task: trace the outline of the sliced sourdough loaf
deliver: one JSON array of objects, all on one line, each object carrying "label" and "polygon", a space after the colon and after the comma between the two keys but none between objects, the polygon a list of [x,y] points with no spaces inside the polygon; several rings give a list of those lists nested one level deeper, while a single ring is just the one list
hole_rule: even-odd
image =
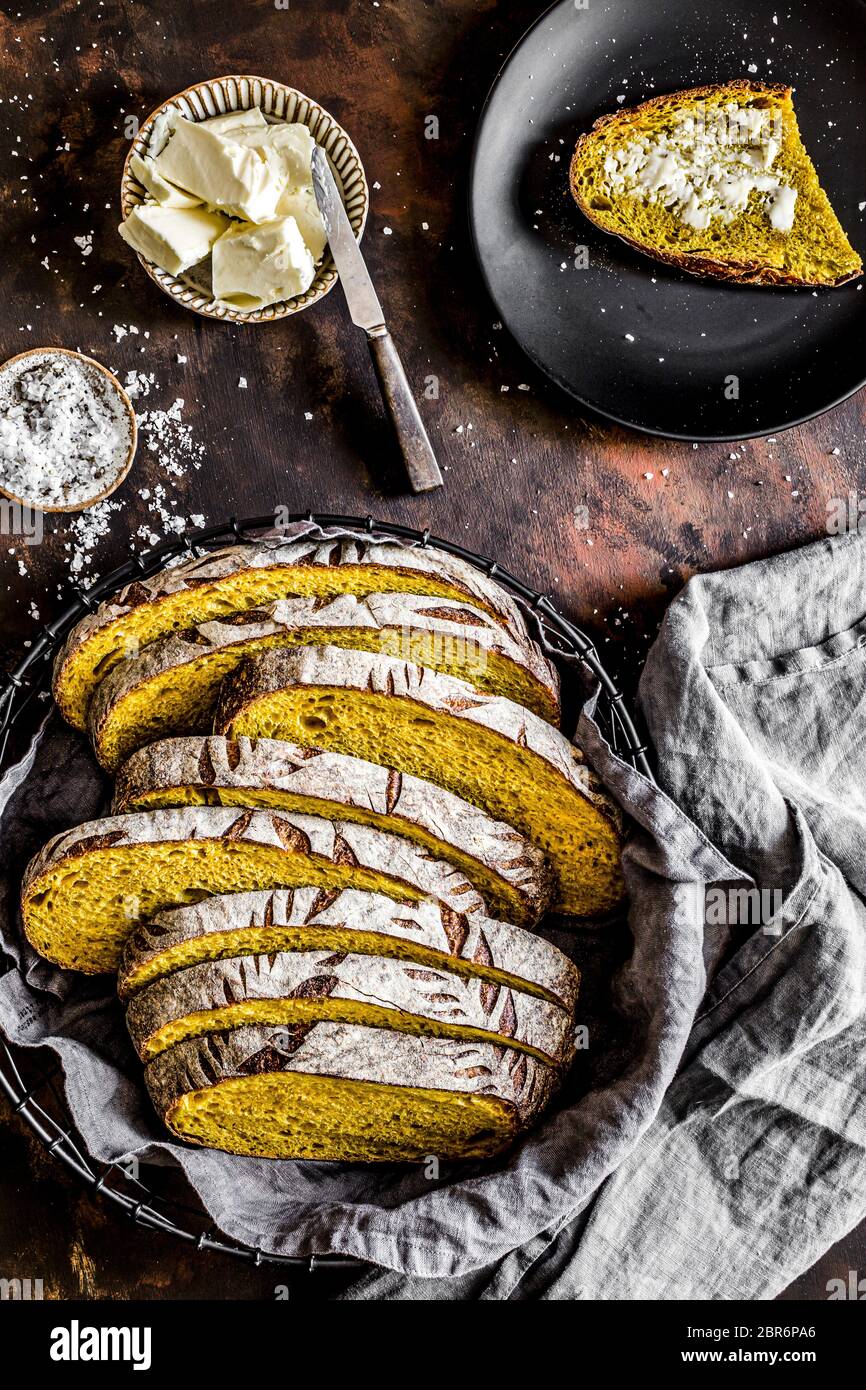
[{"label": "sliced sourdough loaf", "polygon": [[270,739],[229,741],[220,736],[164,740],[137,751],[120,772],[116,788],[114,813],[191,805],[228,805],[290,810],[366,824],[407,836],[428,852],[453,864],[481,892],[493,914],[521,925],[534,925],[549,905],[553,880],[543,854],[517,831],[442,787],[356,758]]},{"label": "sliced sourdough loaf", "polygon": [[134,926],[125,944],[119,983],[120,998],[129,998],[148,984],[197,963],[253,954],[318,950],[355,956],[364,955],[407,961],[547,999],[572,1014],[578,998],[580,972],[563,953],[545,939],[508,923],[494,921],[476,913],[464,914],[440,901],[398,904],[383,895],[351,889],[323,891],[317,888],[302,887],[294,889],[216,895],[197,903],[156,913],[152,919]]},{"label": "sliced sourdough loaf", "polygon": [[269,652],[247,660],[223,686],[215,722],[217,731],[232,737],[277,737],[366,758],[438,783],[496,817],[516,826],[549,857],[557,880],[556,905],[563,911],[585,916],[609,910],[622,899],[619,814],[573,744],[543,720],[505,699],[480,694],[464,682],[385,656],[313,647],[290,652]]},{"label": "sliced sourdough loaf", "polygon": [[330,599],[302,598],[284,600],[225,619],[211,621],[157,641],[119,662],[100,685],[90,707],[89,733],[100,764],[112,771],[138,748],[168,734],[209,732],[221,681],[249,654],[269,649],[321,643],[400,656],[466,680],[479,690],[502,694],[557,724],[559,717],[559,681],[555,669],[534,643],[516,640],[485,612],[462,601],[401,594],[375,594],[360,598],[347,593]]},{"label": "sliced sourdough loaf", "polygon": [[137,813],[87,823],[52,839],[28,866],[22,888],[22,910],[25,932],[36,951],[60,966],[96,973],[118,969],[123,944],[134,923],[165,909],[215,894],[267,888],[318,885],[324,890],[349,886],[381,893],[403,903],[435,898],[463,912],[487,915],[483,899],[454,868],[420,851],[407,839],[371,827],[288,813],[201,807]]},{"label": "sliced sourdough loaf", "polygon": [[145,1063],[185,1039],[249,1024],[294,1025],[320,1021],[345,1022],[420,1035],[486,1042],[526,1052],[551,1066],[563,1063],[573,1055],[573,1018],[555,1004],[515,990],[413,962],[328,951],[257,954],[196,964],[150,984],[133,998],[127,1009],[127,1023],[134,1046]]},{"label": "sliced sourdough loaf", "polygon": [[485,1158],[504,1150],[539,1114],[556,1090],[560,1072],[514,1050],[487,1043],[423,1037],[348,1024],[322,1022],[287,1028],[247,1026],[182,1042],[157,1057],[145,1069],[146,1082],[157,1112],[174,1133],[188,1142],[247,1156],[289,1159],[341,1160],[346,1162],[419,1161],[433,1153],[442,1160]]},{"label": "sliced sourdough loaf", "polygon": [[454,599],[481,607],[520,640],[528,638],[527,626],[518,606],[499,585],[474,566],[433,547],[408,547],[372,540],[305,540],[290,542],[271,540],[228,548],[163,571],[149,579],[134,582],[81,621],[70,634],[54,665],[54,695],[64,717],[76,727],[85,730],[89,705],[99,683],[120,659],[170,632],[255,608],[285,597],[406,592]]}]

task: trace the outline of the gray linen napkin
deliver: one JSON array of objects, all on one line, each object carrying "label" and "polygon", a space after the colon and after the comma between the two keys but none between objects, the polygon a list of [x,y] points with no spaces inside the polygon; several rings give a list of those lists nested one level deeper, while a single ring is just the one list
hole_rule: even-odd
[{"label": "gray linen napkin", "polygon": [[[402,1299],[771,1299],[866,1215],[866,718],[866,540],[852,534],[732,571],[693,579],[670,608],[641,680],[640,697],[663,785],[711,842],[768,896],[759,925],[745,921],[735,886],[712,885],[697,898],[710,980],[684,1048],[682,1061],[653,1122],[590,1200],[500,1261],[459,1280],[413,1280],[376,1272],[353,1286],[344,1297]],[[681,948],[675,954],[677,971],[686,966],[696,899],[671,884],[664,904],[660,884],[638,885],[630,920],[638,948],[645,903],[650,901]],[[683,835],[679,822],[661,823],[658,799],[644,788],[645,822],[657,845]]]},{"label": "gray linen napkin", "polygon": [[[581,1018],[590,1028],[590,1043],[547,1119],[512,1151],[492,1164],[446,1165],[435,1180],[418,1167],[350,1166],[246,1160],[184,1146],[167,1138],[147,1099],[109,982],[67,975],[34,958],[15,922],[15,896],[25,860],[52,832],[96,813],[105,792],[79,737],[49,718],[23,777],[0,785],[2,902],[0,936],[17,967],[0,978],[0,1027],[18,1044],[52,1046],[63,1063],[67,1098],[87,1148],[98,1159],[115,1160],[134,1152],[141,1160],[181,1167],[220,1230],[278,1255],[343,1252],[424,1281],[369,1282],[352,1297],[520,1296],[531,1287],[526,1271],[545,1270],[539,1289],[558,1289],[549,1271],[560,1266],[567,1281],[576,1263],[558,1254],[575,1235],[575,1218],[592,1223],[608,1189],[649,1146],[680,1082],[670,1092],[706,989],[706,968],[741,969],[747,990],[755,972],[770,975],[748,942],[734,953],[725,928],[707,931],[697,906],[702,883],[782,884],[791,903],[796,896],[797,848],[802,849],[801,877],[808,874],[806,821],[792,831],[764,753],[759,755],[707,676],[699,683],[709,618],[691,585],[685,604],[676,605],[648,670],[644,699],[670,790],[688,810],[693,778],[705,785],[691,817],[664,791],[646,782],[607,747],[594,720],[592,699],[583,710],[577,735],[600,773],[637,824],[624,858],[632,905],[628,923],[579,934],[562,921],[554,936],[584,968],[587,980]],[[726,986],[708,1017],[709,1036],[701,1056],[704,1072],[716,1032],[725,1039],[742,993]],[[785,979],[789,956],[776,938],[759,942]],[[808,992],[817,1019],[831,1016],[832,1006],[811,980]],[[698,1132],[702,1103],[682,1121],[687,1137]],[[799,1006],[795,1016],[810,1047],[809,1011]],[[655,1191],[646,1191],[647,1211],[658,1214],[665,1206]],[[753,814],[746,840],[735,833],[738,815]],[[711,1078],[717,1087],[732,1084],[719,1061]],[[752,1042],[764,1064],[766,1022]],[[705,784],[716,779],[716,805],[711,816]],[[723,824],[729,781],[735,813]],[[760,844],[770,836],[766,876]],[[735,1063],[746,1066],[747,1050],[739,1043]],[[741,1211],[734,1200],[728,1211],[735,1225]],[[655,681],[659,710],[646,696]],[[611,1248],[627,1260],[615,1233]],[[662,1181],[666,1165],[650,1165]],[[466,1290],[455,1280],[473,1274]]]}]

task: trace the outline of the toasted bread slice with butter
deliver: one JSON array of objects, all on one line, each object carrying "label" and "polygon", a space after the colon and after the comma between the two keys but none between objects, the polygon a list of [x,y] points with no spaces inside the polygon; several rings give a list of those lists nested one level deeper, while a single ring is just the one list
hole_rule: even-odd
[{"label": "toasted bread slice with butter", "polygon": [[820,183],[800,137],[790,87],[739,80],[725,85],[702,87],[663,96],[601,118],[578,140],[570,168],[571,191],[579,207],[593,223],[653,258],[699,276],[746,284],[824,287],[838,286],[862,275],[862,259],[851,246]]}]

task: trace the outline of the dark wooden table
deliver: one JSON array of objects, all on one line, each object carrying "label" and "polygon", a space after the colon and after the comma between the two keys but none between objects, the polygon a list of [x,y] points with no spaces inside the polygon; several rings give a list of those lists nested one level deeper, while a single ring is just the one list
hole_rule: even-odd
[{"label": "dark wooden table", "polygon": [[[203,450],[199,468],[172,475],[158,450],[143,449],[80,573],[104,573],[146,543],[138,528],[163,536],[171,524],[150,509],[161,485],[163,513],[214,522],[275,507],[361,513],[424,527],[488,553],[558,599],[565,611],[594,633],[612,668],[634,673],[670,597],[695,570],[736,564],[822,535],[828,499],[864,490],[864,394],[812,424],[769,441],[695,448],[636,436],[588,418],[535,371],[497,323],[473,260],[464,213],[468,159],[479,106],[504,56],[542,7],[540,0],[363,0],[291,0],[287,10],[268,0],[180,4],[139,0],[21,2],[0,14],[0,244],[3,248],[0,358],[40,344],[80,348],[121,372],[153,373],[157,383],[140,407],[166,408],[182,397],[182,418]],[[312,311],[279,325],[243,329],[212,323],[181,310],[155,288],[116,235],[119,177],[133,118],[194,81],[229,72],[272,76],[310,93],[346,125],[360,150],[373,191],[365,250],[446,476],[445,490],[417,499],[399,494],[364,339],[350,328],[339,290]],[[275,1276],[228,1260],[193,1256],[162,1236],[132,1229],[63,1174],[17,1121],[5,1114],[0,1136],[0,1275],[41,1276],[52,1297],[272,1297]],[[55,612],[81,538],[64,518],[47,518],[44,542],[27,549],[16,538],[0,537],[3,645],[13,655],[34,630],[33,607],[45,621]],[[863,1231],[848,1238],[794,1286],[790,1296],[825,1298],[827,1279],[866,1267]],[[428,116],[438,117],[438,139],[424,138]],[[330,1286],[299,1282],[301,1296]],[[114,325],[138,328],[118,339]]]}]

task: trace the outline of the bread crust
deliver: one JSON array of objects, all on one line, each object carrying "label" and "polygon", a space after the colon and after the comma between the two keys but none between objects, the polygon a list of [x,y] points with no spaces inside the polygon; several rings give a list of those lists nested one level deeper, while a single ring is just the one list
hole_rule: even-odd
[{"label": "bread crust", "polygon": [[736,80],[729,83],[703,86],[653,97],[635,106],[608,113],[596,120],[590,130],[579,135],[570,164],[569,181],[572,197],[585,217],[608,235],[614,236],[642,254],[699,278],[718,280],[734,284],[771,287],[836,288],[861,277],[862,267],[831,282],[806,280],[774,267],[764,265],[759,261],[746,261],[736,265],[705,255],[688,255],[662,250],[604,226],[581,193],[577,179],[583,157],[601,130],[622,122],[623,118],[679,106],[688,101],[709,100],[723,95],[770,95],[787,102],[793,94],[789,85]]},{"label": "bread crust", "polygon": [[[604,885],[591,899],[595,905],[582,910],[594,914],[616,908],[625,889],[618,871],[618,850],[622,834],[622,815],[584,759],[582,751],[548,723],[505,698],[479,693],[463,681],[388,656],[324,646],[267,652],[247,660],[223,683],[214,723],[216,731],[235,738],[234,722],[259,700],[288,689],[326,687],[339,691],[353,691],[411,705],[420,720],[430,711],[453,720],[469,744],[474,724],[506,745],[529,750],[559,779],[555,795],[577,793],[597,814],[593,863],[600,868]],[[535,834],[518,819],[519,804],[511,796],[507,812],[500,809],[495,814],[517,820],[529,836]],[[581,912],[579,894],[568,901],[560,899],[560,911]],[[436,775],[425,767],[424,774],[428,779]],[[560,879],[564,855],[559,856]]]},{"label": "bread crust", "polygon": [[149,792],[189,786],[207,793],[236,792],[242,806],[244,789],[266,789],[333,803],[333,817],[354,808],[381,816],[395,835],[417,828],[442,844],[441,857],[448,860],[447,846],[478,862],[490,874],[503,881],[511,911],[496,910],[523,926],[536,924],[548,907],[552,896],[552,875],[543,854],[515,829],[433,783],[348,755],[308,749],[281,740],[240,738],[233,741],[214,735],[163,740],[140,750],[121,769],[115,789],[114,814],[147,808],[136,803]]},{"label": "bread crust", "polygon": [[[144,647],[139,654],[120,661],[100,684],[90,706],[88,729],[97,759],[112,772],[118,760],[106,750],[106,730],[113,722],[115,739],[124,727],[122,709],[126,700],[172,672],[206,660],[219,661],[221,654],[240,663],[245,645],[255,650],[255,643],[274,642],[268,650],[290,649],[293,632],[316,633],[318,642],[327,645],[336,632],[363,633],[371,643],[380,642],[383,650],[404,646],[407,632],[424,635],[443,657],[456,649],[473,672],[476,661],[480,671],[492,655],[526,678],[539,715],[557,726],[560,715],[558,671],[533,641],[515,639],[488,614],[465,602],[405,593],[383,593],[359,597],[346,593],[325,600],[309,597],[287,599],[241,613],[232,620],[214,620],[162,637]],[[201,720],[176,727],[166,718],[163,735],[203,732]],[[151,741],[158,731],[150,727],[146,735]]]},{"label": "bread crust", "polygon": [[[86,644],[113,624],[122,622],[140,606],[213,585],[241,572],[280,567],[315,567],[324,570],[345,565],[380,566],[411,576],[430,573],[454,587],[460,595],[486,609],[518,640],[529,640],[529,629],[518,604],[496,581],[470,563],[432,546],[405,547],[373,537],[369,541],[359,538],[286,540],[275,538],[225,548],[164,569],[150,578],[135,580],[82,619],[70,633],[54,660],[53,695],[64,717],[77,728],[86,728],[86,711],[76,707],[67,687],[71,667]],[[183,627],[200,620],[191,618]]]},{"label": "bread crust", "polygon": [[[89,822],[55,836],[28,864],[20,894],[25,931],[35,949],[60,965],[69,966],[40,934],[47,927],[40,923],[38,904],[32,909],[30,899],[39,894],[39,878],[59,865],[101,850],[117,851],[140,845],[194,845],[204,840],[277,849],[298,860],[313,857],[323,868],[330,864],[386,874],[399,901],[403,887],[410,902],[418,897],[435,899],[465,914],[488,915],[484,899],[455,867],[424,853],[407,839],[372,827],[287,812],[245,811],[238,808],[190,808],[136,813]],[[91,974],[117,968],[121,943],[100,939],[94,960],[92,939],[90,960],[75,967]],[[88,922],[81,921],[82,945],[87,945]],[[124,939],[132,929],[135,920],[124,918]],[[103,959],[110,945],[115,958],[110,963]],[[137,885],[130,885],[129,891],[134,897]]]},{"label": "bread crust", "polygon": [[409,1087],[496,1099],[511,1113],[511,1123],[488,1152],[494,1153],[509,1145],[549,1102],[559,1083],[559,1072],[526,1055],[490,1044],[418,1037],[360,1026],[325,1022],[313,1025],[287,1054],[283,1030],[254,1025],[184,1041],[156,1058],[145,1069],[145,1080],[156,1111],[170,1126],[171,1112],[183,1096],[215,1087],[226,1080],[281,1072],[367,1081],[383,1086]]},{"label": "bread crust", "polygon": [[616,836],[622,833],[622,816],[587,763],[581,750],[550,724],[504,697],[482,694],[458,679],[392,657],[325,646],[264,653],[249,659],[223,683],[214,722],[215,730],[231,738],[231,723],[246,707],[264,695],[278,692],[286,686],[330,685],[414,701],[461,720],[490,729],[512,743],[526,747],[545,760],[598,810]]},{"label": "bread crust", "polygon": [[[580,986],[580,972],[558,948],[545,939],[518,927],[473,913],[463,913],[437,901],[400,905],[379,894],[353,889],[324,893],[311,887],[218,895],[190,905],[162,911],[133,929],[125,945],[119,984],[120,998],[127,999],[136,991],[136,972],[156,964],[176,948],[226,932],[238,934],[238,954],[247,954],[242,941],[245,931],[253,929],[303,929],[337,932],[347,930],[369,937],[372,954],[387,955],[389,942],[409,947],[405,958],[412,959],[411,946],[438,957],[443,970],[462,965],[499,971],[541,993],[569,1013],[574,1013]],[[358,944],[346,948],[358,952]]]},{"label": "bread crust", "polygon": [[[222,960],[195,963],[147,985],[128,1004],[126,1019],[132,1042],[143,1061],[154,1057],[159,1031],[194,1014],[211,1013],[250,1001],[303,1001],[301,1007],[313,1009],[334,1000],[383,1010],[395,1020],[395,1032],[403,1021],[423,1019],[459,1038],[461,1029],[478,1029],[498,1035],[499,1045],[542,1054],[542,1059],[552,1065],[564,1064],[574,1056],[573,1018],[556,1005],[510,987],[404,960],[323,950],[242,955]],[[201,1032],[221,1031],[232,1025],[223,1020]]]}]

